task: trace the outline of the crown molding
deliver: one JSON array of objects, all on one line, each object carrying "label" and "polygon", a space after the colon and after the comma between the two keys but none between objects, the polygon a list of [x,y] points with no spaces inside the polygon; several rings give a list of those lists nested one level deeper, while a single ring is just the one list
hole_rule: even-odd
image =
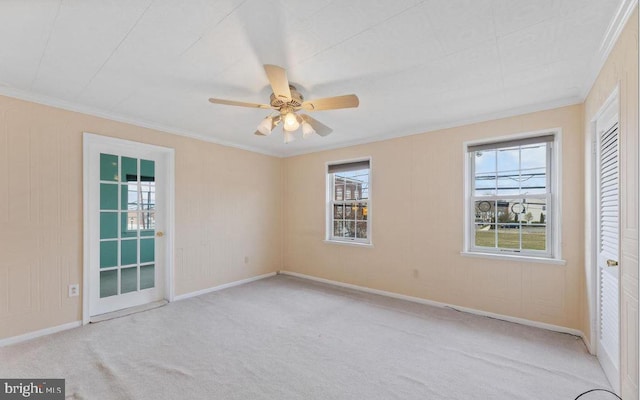
[{"label": "crown molding", "polygon": [[601,43],[596,56],[592,60],[584,83],[581,92],[583,101],[586,99],[601,70],[614,47],[635,8],[638,4],[638,0],[622,0],[618,8],[614,17],[611,21]]},{"label": "crown molding", "polygon": [[371,143],[420,134],[482,122],[568,106],[582,103],[584,98],[572,97],[510,109],[459,120],[424,126],[419,132],[407,133],[407,130],[394,132],[374,137],[307,149],[278,152],[272,152],[264,149],[220,140],[193,132],[173,127],[133,118],[114,113],[102,111],[94,108],[41,95],[28,92],[18,89],[0,86],[0,95],[66,110],[80,113],[162,132],[190,138],[265,155],[280,158],[285,158],[324,151]]},{"label": "crown molding", "polygon": [[0,85],[0,95],[5,96],[65,110],[93,116],[162,132],[195,139],[220,145],[239,149],[270,156],[282,158],[283,154],[273,152],[257,147],[241,145],[231,142],[214,138],[195,132],[131,117],[126,116],[116,113],[100,110],[96,108],[67,101],[6,86]]},{"label": "crown molding", "polygon": [[412,133],[407,133],[407,131],[400,131],[369,138],[350,141],[345,143],[329,145],[312,149],[287,152],[282,158],[293,157],[308,154],[366,144],[427,133],[479,123],[506,118],[512,117],[574,105],[583,103],[583,99],[578,96],[573,96],[547,102],[528,105],[492,113],[484,114],[464,119],[460,119],[453,121],[423,126],[420,131]]}]

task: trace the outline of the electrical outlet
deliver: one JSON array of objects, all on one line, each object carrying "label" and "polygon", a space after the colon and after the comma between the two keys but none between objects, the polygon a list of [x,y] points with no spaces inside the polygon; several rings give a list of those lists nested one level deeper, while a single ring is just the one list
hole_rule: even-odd
[{"label": "electrical outlet", "polygon": [[79,284],[70,284],[68,287],[68,296],[70,297],[74,297],[79,296]]},{"label": "electrical outlet", "polygon": [[244,258],[244,263],[247,264],[249,263],[249,258],[250,257],[246,256]]}]

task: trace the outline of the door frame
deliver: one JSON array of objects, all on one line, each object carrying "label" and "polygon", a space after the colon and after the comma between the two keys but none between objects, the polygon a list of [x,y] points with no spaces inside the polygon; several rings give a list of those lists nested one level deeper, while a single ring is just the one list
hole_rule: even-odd
[{"label": "door frame", "polygon": [[[589,162],[587,169],[590,175],[588,181],[590,187],[587,193],[587,199],[589,203],[586,209],[590,228],[585,230],[588,234],[585,264],[589,315],[590,340],[588,344],[590,353],[597,356],[600,315],[599,311],[600,301],[598,258],[598,242],[599,238],[598,225],[598,171],[599,164],[598,157],[598,140],[597,121],[610,112],[612,107],[616,107],[615,111],[618,116],[618,125],[620,117],[619,83],[610,94],[590,121],[590,132],[587,144],[589,148],[587,154]],[[620,382],[612,383],[617,393],[620,389]],[[617,292],[620,296],[620,281]],[[621,365],[617,365],[618,373]],[[618,342],[620,346],[620,337]]]},{"label": "door frame", "polygon": [[119,146],[127,146],[131,148],[151,149],[162,154],[166,165],[166,226],[164,230],[166,246],[164,273],[164,299],[170,302],[174,301],[175,294],[174,273],[175,190],[175,149],[117,138],[95,134],[83,131],[83,282],[82,293],[83,297],[82,318],[82,325],[90,323],[90,272],[91,248],[90,244],[91,238],[91,229],[95,230],[99,227],[91,227],[89,222],[90,196],[89,168],[90,164],[90,149],[96,145]]}]

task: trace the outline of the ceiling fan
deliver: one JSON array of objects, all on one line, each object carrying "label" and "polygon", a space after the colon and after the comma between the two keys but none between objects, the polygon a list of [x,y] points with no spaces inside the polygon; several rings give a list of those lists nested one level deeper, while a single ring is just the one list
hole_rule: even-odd
[{"label": "ceiling fan", "polygon": [[209,98],[210,103],[275,110],[274,112],[265,118],[257,127],[256,135],[267,136],[272,132],[275,127],[282,123],[284,134],[284,142],[289,143],[295,139],[294,132],[302,127],[303,139],[315,133],[321,136],[326,136],[331,133],[332,129],[308,115],[296,112],[301,110],[310,111],[308,112],[358,107],[360,99],[354,94],[331,97],[305,101],[301,93],[289,82],[284,68],[274,65],[265,64],[264,68],[273,92],[270,96],[270,104],[251,103],[213,98]]}]

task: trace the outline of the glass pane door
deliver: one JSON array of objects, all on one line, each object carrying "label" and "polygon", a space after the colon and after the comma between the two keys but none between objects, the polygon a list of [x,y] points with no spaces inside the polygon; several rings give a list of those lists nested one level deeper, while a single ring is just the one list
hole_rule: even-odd
[{"label": "glass pane door", "polygon": [[100,283],[100,298],[104,298],[134,292],[138,292],[155,287],[155,218],[156,206],[155,161],[109,154],[100,153],[100,247],[99,251]]}]

